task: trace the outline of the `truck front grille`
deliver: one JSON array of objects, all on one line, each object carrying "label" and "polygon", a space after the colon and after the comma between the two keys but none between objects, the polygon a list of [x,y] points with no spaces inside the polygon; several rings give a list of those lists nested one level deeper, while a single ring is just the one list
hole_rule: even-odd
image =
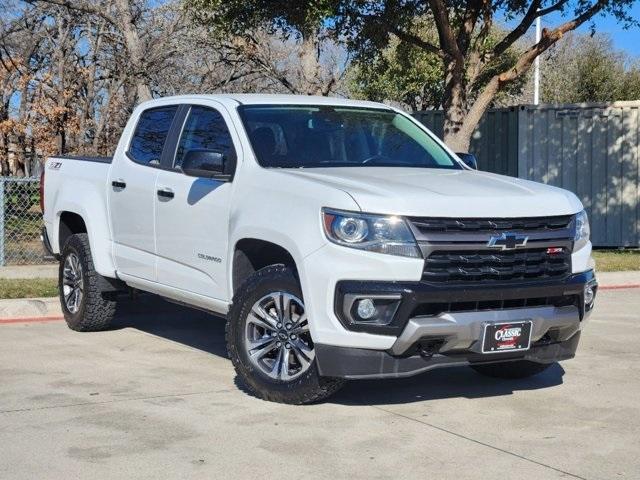
[{"label": "truck front grille", "polygon": [[461,219],[451,218],[440,218],[416,217],[408,218],[411,222],[421,233],[426,234],[433,232],[487,232],[491,233],[496,232],[513,231],[526,232],[530,231],[543,232],[555,231],[568,228],[572,218],[571,214],[564,216],[537,217],[525,218],[497,218],[493,219],[481,218],[465,218]]},{"label": "truck front grille", "polygon": [[[439,283],[484,284],[488,282],[511,282],[556,280],[568,276],[571,272],[571,252],[573,248],[573,233],[575,220],[573,215],[513,218],[447,218],[413,217],[408,218],[413,233],[419,245],[425,261],[422,279],[426,282]],[[512,247],[504,241],[510,238],[517,238],[521,243]],[[495,243],[502,238],[504,243]]]},{"label": "truck front grille", "polygon": [[564,248],[558,253],[547,253],[547,248],[497,252],[488,250],[468,250],[460,251],[438,250],[431,253],[425,261],[425,267],[423,273],[423,280],[427,282],[474,282],[527,280],[534,279],[542,280],[563,278],[571,272],[570,253]]}]

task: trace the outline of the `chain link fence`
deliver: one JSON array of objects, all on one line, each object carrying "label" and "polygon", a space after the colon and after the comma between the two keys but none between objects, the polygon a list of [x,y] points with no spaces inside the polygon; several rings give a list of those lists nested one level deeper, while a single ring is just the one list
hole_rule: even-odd
[{"label": "chain link fence", "polygon": [[52,259],[46,256],[40,237],[42,226],[42,214],[40,209],[39,178],[0,177],[0,266],[50,263]]}]

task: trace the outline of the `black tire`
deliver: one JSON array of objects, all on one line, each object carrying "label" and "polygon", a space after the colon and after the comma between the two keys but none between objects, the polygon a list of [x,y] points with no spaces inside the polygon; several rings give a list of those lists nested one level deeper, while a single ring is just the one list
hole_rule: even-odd
[{"label": "black tire", "polygon": [[252,395],[268,401],[290,404],[305,404],[321,401],[336,392],[346,383],[341,379],[321,377],[318,372],[315,358],[310,367],[301,375],[289,381],[276,380],[269,377],[252,364],[249,358],[244,338],[247,318],[254,304],[266,295],[275,292],[284,292],[302,299],[302,293],[295,271],[283,265],[275,265],[266,267],[256,272],[247,279],[234,296],[226,325],[226,338],[228,354],[239,378]]},{"label": "black tire", "polygon": [[[87,233],[70,235],[63,248],[59,268],[59,295],[63,313],[68,326],[72,330],[85,332],[107,330],[115,314],[116,302],[114,292],[104,293],[100,287],[103,278],[95,271],[92,258]],[[74,312],[70,311],[65,301],[63,287],[63,281],[65,260],[73,253],[78,257],[82,272],[82,294],[78,310]]]},{"label": "black tire", "polygon": [[474,365],[470,366],[477,372],[486,376],[504,379],[521,379],[530,377],[538,374],[549,368],[552,364],[545,364],[521,360],[519,361],[490,364]]}]

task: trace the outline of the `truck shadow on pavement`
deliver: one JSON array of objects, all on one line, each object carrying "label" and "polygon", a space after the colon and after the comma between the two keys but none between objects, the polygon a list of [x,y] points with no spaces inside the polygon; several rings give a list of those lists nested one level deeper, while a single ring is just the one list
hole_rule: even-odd
[{"label": "truck shadow on pavement", "polygon": [[115,317],[112,323],[112,329],[132,328],[225,358],[227,358],[225,339],[225,323],[224,319],[203,311],[175,304],[155,295],[147,294],[142,294],[133,301],[126,298],[119,299]]},{"label": "truck shadow on pavement", "polygon": [[517,391],[544,389],[562,384],[562,378],[565,372],[560,364],[554,364],[544,372],[531,378],[520,380],[512,380],[496,379],[483,376],[468,367],[454,367],[433,370],[413,377],[398,379],[372,380],[360,380],[349,382],[343,390],[330,400],[336,403],[347,405],[379,405],[400,404],[450,398],[475,398],[510,395]]},{"label": "truck shadow on pavement", "polygon": [[[357,380],[348,382],[345,388],[329,399],[328,402],[346,405],[380,405],[399,404],[458,397],[465,398],[474,398],[510,395],[517,391],[544,389],[562,384],[565,371],[560,364],[555,364],[544,372],[528,379],[518,380],[504,380],[485,377],[466,367],[458,367],[438,369],[413,377],[398,379],[372,380]],[[132,328],[218,356],[227,358],[224,334],[225,326],[224,319],[205,312],[174,304],[154,295],[143,294],[135,301],[124,299],[120,302],[113,324],[113,329]],[[246,390],[237,377],[235,384],[246,393]]]}]

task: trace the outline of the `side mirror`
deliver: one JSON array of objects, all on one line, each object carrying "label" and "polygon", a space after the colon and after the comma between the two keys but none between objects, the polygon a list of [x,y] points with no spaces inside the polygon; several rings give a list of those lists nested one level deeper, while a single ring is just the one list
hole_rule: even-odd
[{"label": "side mirror", "polygon": [[456,153],[456,154],[464,164],[473,169],[476,170],[478,169],[477,160],[474,154],[468,153]]},{"label": "side mirror", "polygon": [[189,176],[196,177],[212,178],[225,176],[228,172],[226,170],[227,162],[223,154],[214,150],[209,150],[200,149],[196,150],[187,150],[181,166],[183,173]]}]

